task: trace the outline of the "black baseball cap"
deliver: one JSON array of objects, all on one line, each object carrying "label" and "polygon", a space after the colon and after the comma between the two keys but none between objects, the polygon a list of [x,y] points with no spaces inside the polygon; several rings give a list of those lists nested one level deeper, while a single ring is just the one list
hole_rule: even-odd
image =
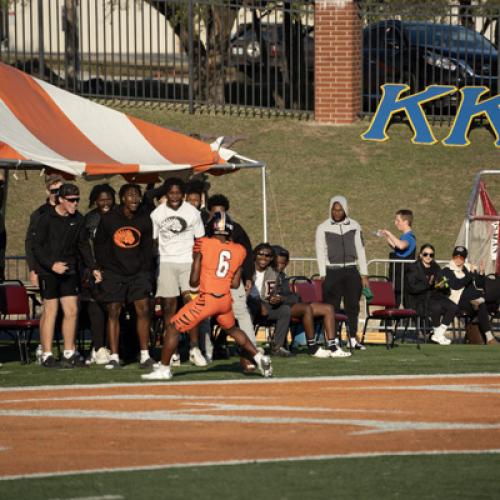
[{"label": "black baseball cap", "polygon": [[467,258],[468,253],[467,249],[463,246],[456,246],[453,251],[452,257],[453,256],[462,256],[464,259]]}]

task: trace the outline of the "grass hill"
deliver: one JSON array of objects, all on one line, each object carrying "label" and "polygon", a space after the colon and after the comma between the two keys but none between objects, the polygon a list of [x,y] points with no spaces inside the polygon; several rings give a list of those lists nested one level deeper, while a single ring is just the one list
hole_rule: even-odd
[{"label": "grass hill", "polygon": [[[417,235],[418,244],[429,241],[436,246],[438,258],[448,258],[464,216],[474,177],[479,170],[499,167],[499,150],[495,148],[493,135],[487,129],[477,129],[471,132],[471,146],[464,148],[449,148],[439,143],[433,146],[417,146],[410,142],[412,131],[405,124],[395,124],[389,129],[390,139],[383,143],[369,143],[360,139],[360,135],[368,126],[367,120],[351,126],[329,126],[281,118],[268,119],[201,114],[193,116],[159,107],[135,106],[120,106],[120,110],[150,121],[188,133],[241,136],[246,138],[232,147],[237,151],[252,158],[265,161],[268,166],[268,193],[269,239],[290,249],[292,256],[314,257],[314,235],[316,226],[327,217],[330,197],[336,194],[346,195],[351,216],[363,225],[368,259],[387,256],[387,246],[371,233],[382,226],[393,230],[394,212],[401,208],[411,208],[415,213],[414,229]],[[251,170],[211,178],[211,193],[222,192],[230,198],[232,215],[248,230],[254,244],[262,240],[262,222],[260,170]],[[37,172],[17,173],[17,181],[11,173],[7,205],[8,255],[24,255],[23,242],[29,213],[44,201],[43,179]],[[500,209],[500,181],[492,178],[487,184],[493,201]],[[445,138],[448,127],[435,127],[437,138]],[[85,201],[90,182],[80,181]],[[115,177],[112,184],[119,185],[123,180]],[[81,209],[86,209],[86,204],[82,202]]]}]

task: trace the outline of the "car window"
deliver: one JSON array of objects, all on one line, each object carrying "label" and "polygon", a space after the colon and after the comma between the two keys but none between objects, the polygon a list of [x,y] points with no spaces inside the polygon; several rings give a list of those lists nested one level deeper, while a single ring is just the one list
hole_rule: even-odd
[{"label": "car window", "polygon": [[446,47],[454,50],[469,49],[496,52],[494,46],[482,35],[472,30],[459,26],[437,25],[408,25],[407,28],[412,44],[438,47]]}]

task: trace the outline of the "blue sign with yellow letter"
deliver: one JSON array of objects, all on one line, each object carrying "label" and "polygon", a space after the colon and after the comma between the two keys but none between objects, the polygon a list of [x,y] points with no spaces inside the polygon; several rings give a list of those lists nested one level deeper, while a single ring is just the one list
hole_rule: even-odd
[{"label": "blue sign with yellow letter", "polygon": [[438,142],[430,126],[422,106],[426,103],[457,92],[461,93],[461,102],[448,136],[441,142],[446,146],[466,146],[470,144],[468,136],[473,119],[477,117],[484,117],[489,123],[496,137],[495,146],[500,148],[500,95],[488,98],[483,97],[490,91],[486,86],[472,86],[459,89],[455,86],[445,85],[430,85],[422,91],[412,95],[401,96],[410,89],[407,84],[383,84],[382,89],[382,98],[372,119],[368,130],[361,135],[361,139],[380,142],[388,139],[387,130],[393,115],[400,112],[404,112],[414,132],[412,140],[414,144],[432,145]]}]

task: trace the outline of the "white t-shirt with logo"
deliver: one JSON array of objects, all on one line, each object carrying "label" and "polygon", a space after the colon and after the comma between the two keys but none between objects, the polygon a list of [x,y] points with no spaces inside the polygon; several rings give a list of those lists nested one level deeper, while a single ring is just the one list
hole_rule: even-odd
[{"label": "white t-shirt with logo", "polygon": [[171,208],[164,202],[155,209],[150,215],[153,223],[153,238],[158,239],[159,247],[159,258],[160,262],[184,263],[192,263],[192,251],[194,244],[194,239],[203,237],[205,233],[200,213],[195,207],[184,201],[177,210]]}]

